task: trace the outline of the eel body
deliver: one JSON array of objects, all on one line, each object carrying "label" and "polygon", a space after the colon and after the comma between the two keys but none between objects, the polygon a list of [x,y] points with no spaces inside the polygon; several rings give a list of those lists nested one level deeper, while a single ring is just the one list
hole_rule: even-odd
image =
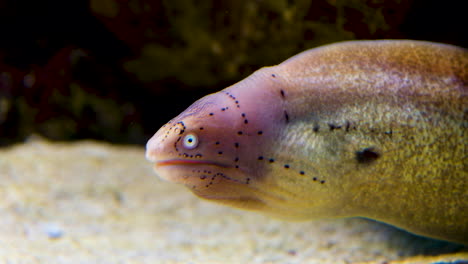
[{"label": "eel body", "polygon": [[468,119],[468,53],[465,49],[449,45],[421,41],[399,40],[351,41],[324,46],[303,52],[276,66],[262,68],[243,80],[221,91],[203,97],[161,128],[147,143],[146,158],[153,162],[156,173],[166,180],[184,184],[200,197],[240,208],[259,211],[284,218],[301,219],[344,217],[365,217],[388,223],[420,235],[464,243],[468,243],[467,135]]}]

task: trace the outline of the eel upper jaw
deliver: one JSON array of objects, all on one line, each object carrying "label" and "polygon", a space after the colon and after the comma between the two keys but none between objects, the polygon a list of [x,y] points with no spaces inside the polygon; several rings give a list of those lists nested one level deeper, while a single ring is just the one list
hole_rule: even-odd
[{"label": "eel upper jaw", "polygon": [[153,160],[149,160],[155,163],[155,167],[174,166],[174,165],[189,166],[194,165],[192,166],[202,165],[206,165],[219,167],[224,168],[230,168],[231,166],[221,163],[213,161],[201,160],[178,159],[177,159],[170,159],[166,160],[161,160],[157,161]]}]

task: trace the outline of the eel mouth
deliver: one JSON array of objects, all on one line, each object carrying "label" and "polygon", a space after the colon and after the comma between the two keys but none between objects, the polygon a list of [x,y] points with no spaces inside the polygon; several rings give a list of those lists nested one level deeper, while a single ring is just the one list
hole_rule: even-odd
[{"label": "eel mouth", "polygon": [[[208,186],[216,185],[218,186],[217,182],[224,181],[227,179],[226,174],[229,174],[234,173],[230,170],[234,167],[220,162],[209,160],[176,159],[169,159],[167,160],[160,160],[155,162],[153,168],[160,177],[171,182],[181,183],[191,187],[198,186],[205,186],[208,182]],[[236,171],[237,175],[241,171]],[[231,171],[230,173],[227,170]]]},{"label": "eel mouth", "polygon": [[155,162],[155,167],[174,166],[180,165],[182,166],[186,166],[209,165],[224,168],[230,168],[231,166],[221,163],[213,161],[201,160],[197,160],[177,159],[171,159],[169,160],[164,160]]}]

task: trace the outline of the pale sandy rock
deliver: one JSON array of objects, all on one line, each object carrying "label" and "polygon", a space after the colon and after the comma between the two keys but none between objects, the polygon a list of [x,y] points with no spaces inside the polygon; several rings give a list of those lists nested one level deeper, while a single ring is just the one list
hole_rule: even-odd
[{"label": "pale sandy rock", "polygon": [[143,147],[125,147],[87,141],[72,143],[52,143],[37,139],[24,144],[0,150],[0,263],[339,263],[401,263],[432,263],[455,263],[462,260],[468,260],[468,253],[461,246],[420,238],[383,224],[362,219],[321,220],[306,222],[285,222],[203,201],[195,197],[184,187],[161,181],[152,172],[151,164],[145,161]]}]

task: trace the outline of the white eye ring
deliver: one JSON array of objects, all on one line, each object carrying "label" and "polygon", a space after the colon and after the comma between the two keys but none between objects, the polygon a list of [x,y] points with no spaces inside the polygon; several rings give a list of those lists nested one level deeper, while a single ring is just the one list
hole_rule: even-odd
[{"label": "white eye ring", "polygon": [[198,143],[198,139],[196,135],[195,134],[189,133],[183,139],[183,146],[187,149],[193,149],[197,147]]}]

